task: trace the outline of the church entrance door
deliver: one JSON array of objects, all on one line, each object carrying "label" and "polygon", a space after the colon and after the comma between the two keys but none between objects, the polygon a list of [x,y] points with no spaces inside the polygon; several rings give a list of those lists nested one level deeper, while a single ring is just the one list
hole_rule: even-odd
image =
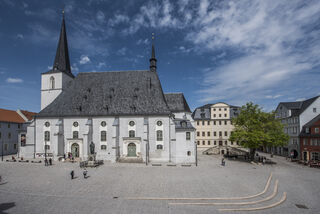
[{"label": "church entrance door", "polygon": [[71,147],[71,149],[72,157],[76,158],[79,157],[79,144],[75,143],[73,143]]},{"label": "church entrance door", "polygon": [[136,157],[136,145],[133,143],[129,143],[128,148],[128,157]]}]

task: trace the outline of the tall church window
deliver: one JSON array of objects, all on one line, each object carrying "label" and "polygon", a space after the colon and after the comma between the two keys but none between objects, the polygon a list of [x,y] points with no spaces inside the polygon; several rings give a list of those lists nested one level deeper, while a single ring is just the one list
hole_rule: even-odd
[{"label": "tall church window", "polygon": [[77,131],[73,131],[73,139],[78,139],[79,137],[79,132]]},{"label": "tall church window", "polygon": [[186,132],[186,140],[190,140],[191,139],[190,134],[190,132]]},{"label": "tall church window", "polygon": [[52,75],[50,78],[50,89],[54,89],[55,87],[55,79]]},{"label": "tall church window", "polygon": [[45,141],[50,141],[50,132],[49,131],[45,131],[44,133],[44,137]]},{"label": "tall church window", "polygon": [[129,137],[135,137],[135,131],[134,130],[130,130],[129,133]]},{"label": "tall church window", "polygon": [[101,141],[107,141],[107,132],[105,131],[101,131]]},{"label": "tall church window", "polygon": [[157,130],[157,141],[163,141],[163,134],[162,130]]}]

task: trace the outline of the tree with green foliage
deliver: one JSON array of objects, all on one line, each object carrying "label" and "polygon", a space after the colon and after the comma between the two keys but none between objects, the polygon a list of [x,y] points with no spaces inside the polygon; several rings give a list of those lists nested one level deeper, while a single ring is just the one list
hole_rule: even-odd
[{"label": "tree with green foliage", "polygon": [[283,125],[279,120],[275,118],[275,112],[263,112],[261,108],[257,105],[255,105],[251,102],[241,107],[240,112],[238,116],[232,119],[235,128],[231,135],[229,139],[231,141],[238,141],[240,145],[250,150],[250,159],[253,160],[257,148],[263,147],[282,146],[286,144],[289,140],[289,136],[283,132]]}]

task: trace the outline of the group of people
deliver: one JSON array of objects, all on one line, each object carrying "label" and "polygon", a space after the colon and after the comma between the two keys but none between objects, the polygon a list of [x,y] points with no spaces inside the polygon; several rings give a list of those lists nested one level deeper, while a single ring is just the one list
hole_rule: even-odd
[{"label": "group of people", "polygon": [[49,161],[46,157],[45,159],[45,166],[49,166],[50,165],[51,167],[52,163],[52,158],[49,158]]},{"label": "group of people", "polygon": [[[83,173],[84,180],[85,179],[89,178],[88,177],[87,175],[88,171],[87,172],[86,168],[84,168]],[[75,177],[74,178],[75,175],[74,170],[71,170],[70,175],[71,175],[71,179],[72,181]]]}]

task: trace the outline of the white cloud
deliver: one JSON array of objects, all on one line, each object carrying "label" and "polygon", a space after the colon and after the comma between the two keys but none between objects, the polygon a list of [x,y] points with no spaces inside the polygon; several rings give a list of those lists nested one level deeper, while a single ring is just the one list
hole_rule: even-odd
[{"label": "white cloud", "polygon": [[23,8],[28,8],[28,4],[24,2],[22,2]]},{"label": "white cloud", "polygon": [[79,62],[81,65],[86,64],[90,62],[90,58],[88,56],[84,55],[83,54],[80,58],[80,61]]},{"label": "white cloud", "polygon": [[103,12],[99,10],[96,15],[96,17],[99,23],[104,23],[105,21],[105,16]]},{"label": "white cloud", "polygon": [[128,49],[124,47],[122,48],[117,51],[117,55],[118,55],[122,56],[126,54],[127,50]]},{"label": "white cloud", "polygon": [[76,73],[79,72],[79,68],[78,68],[76,63],[73,63],[71,67],[71,71]]},{"label": "white cloud", "polygon": [[314,28],[311,34],[306,26],[316,24],[316,20],[320,17],[320,1],[312,1],[302,7],[299,1],[253,1],[249,0],[230,2],[222,2],[217,6],[206,0],[202,0],[197,10],[198,16],[194,17],[193,25],[194,29],[188,33],[186,39],[197,47],[213,53],[219,50],[230,50],[238,56],[230,58],[227,53],[221,58],[227,58],[227,62],[210,67],[204,71],[202,84],[206,87],[198,91],[202,95],[201,102],[211,102],[217,100],[231,100],[236,102],[243,100],[258,100],[264,97],[270,99],[278,98],[271,95],[265,96],[265,91],[270,90],[275,94],[286,96],[292,92],[287,88],[294,87],[300,82],[299,77],[319,65],[320,31]]},{"label": "white cloud", "polygon": [[102,62],[99,62],[97,66],[98,70],[99,69],[106,66],[106,63]]},{"label": "white cloud", "polygon": [[108,20],[108,22],[109,26],[113,26],[112,27],[119,24],[124,23],[128,23],[129,21],[129,17],[127,15],[123,14],[115,14],[113,18]]},{"label": "white cloud", "polygon": [[192,48],[187,48],[183,46],[181,46],[180,45],[179,50],[184,53],[188,53],[192,51]]},{"label": "white cloud", "polygon": [[305,98],[300,98],[296,99],[296,101],[303,101],[307,99]]},{"label": "white cloud", "polygon": [[23,34],[17,34],[16,37],[18,39],[24,39],[24,38]]},{"label": "white cloud", "polygon": [[149,39],[147,38],[145,39],[140,39],[135,43],[138,45],[145,44],[143,45],[148,45],[149,43]]},{"label": "white cloud", "polygon": [[149,1],[145,4],[140,7],[139,13],[134,16],[128,23],[131,25],[122,31],[125,34],[133,34],[137,32],[141,27],[152,28],[182,28],[187,25],[178,20],[174,15],[174,6],[169,0],[165,0],[161,2],[161,4],[154,1]]},{"label": "white cloud", "polygon": [[8,83],[21,83],[24,81],[22,79],[18,78],[7,78],[6,81]]},{"label": "white cloud", "polygon": [[266,95],[265,98],[270,99],[275,99],[283,96],[279,94],[276,95]]},{"label": "white cloud", "polygon": [[48,68],[47,66],[48,70],[52,70],[53,68],[53,66],[48,66]]}]

